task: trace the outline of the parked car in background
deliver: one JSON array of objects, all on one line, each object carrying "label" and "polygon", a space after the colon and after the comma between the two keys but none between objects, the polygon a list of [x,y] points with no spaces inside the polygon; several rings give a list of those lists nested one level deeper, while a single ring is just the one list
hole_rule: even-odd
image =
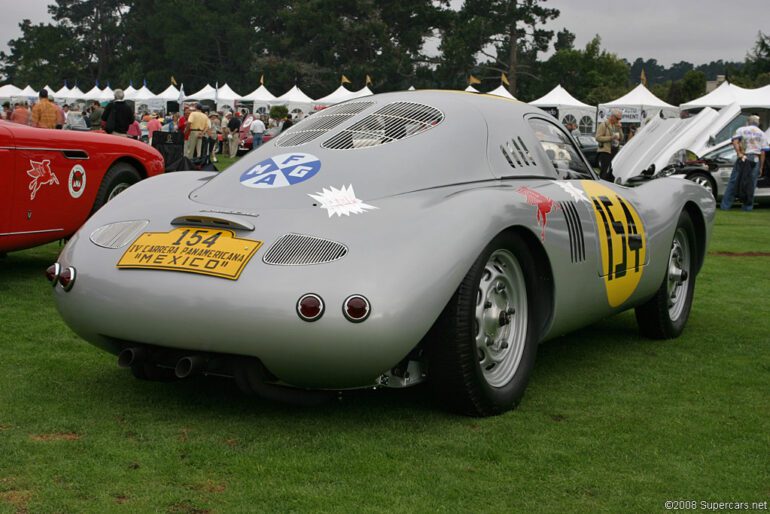
[{"label": "parked car in background", "polygon": [[[720,199],[723,195],[726,188],[736,160],[736,152],[730,140],[721,143],[697,160],[688,162],[676,173],[686,178],[701,185],[711,192],[716,199]],[[763,172],[758,181],[754,199],[758,202],[770,202],[770,158],[766,158]]]},{"label": "parked car in background", "polygon": [[0,121],[0,253],[23,249],[71,236],[91,214],[128,187],[144,178],[162,173],[164,169],[164,161],[159,152],[149,146],[127,138],[99,133],[34,128]]},{"label": "parked car in background", "polygon": [[593,168],[598,168],[599,166],[597,158],[598,143],[593,135],[581,135],[576,138],[581,151]]}]

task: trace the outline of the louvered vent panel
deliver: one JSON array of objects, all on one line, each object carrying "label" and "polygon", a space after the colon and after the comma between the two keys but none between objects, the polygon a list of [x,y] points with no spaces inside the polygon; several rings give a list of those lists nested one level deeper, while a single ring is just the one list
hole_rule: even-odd
[{"label": "louvered vent panel", "polygon": [[329,108],[304,120],[276,138],[276,146],[283,147],[298,146],[309,142],[317,138],[343,123],[364,110],[373,105],[373,102],[352,102]]},{"label": "louvered vent panel", "polygon": [[581,220],[577,209],[574,203],[570,202],[559,202],[560,207],[566,221],[569,237],[571,261],[574,263],[585,261],[585,243]]},{"label": "louvered vent panel", "polygon": [[287,266],[319,264],[335,261],[345,256],[348,250],[346,246],[338,242],[316,237],[298,234],[286,234],[274,243],[263,259],[266,264]]},{"label": "louvered vent panel", "polygon": [[527,147],[520,136],[511,139],[500,145],[500,149],[504,157],[510,166],[510,167],[515,169],[521,167],[535,165],[536,163],[532,157]]},{"label": "louvered vent panel", "polygon": [[427,105],[410,102],[395,102],[385,106],[355,123],[324,142],[321,146],[331,149],[358,149],[376,146],[413,136],[437,125],[443,121],[444,115],[440,110]]}]

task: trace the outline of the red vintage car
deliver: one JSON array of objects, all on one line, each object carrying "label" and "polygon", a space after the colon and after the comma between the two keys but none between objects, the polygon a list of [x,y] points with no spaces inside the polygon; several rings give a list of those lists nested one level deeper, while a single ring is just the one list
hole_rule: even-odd
[{"label": "red vintage car", "polygon": [[89,216],[116,195],[141,179],[164,172],[164,162],[160,152],[147,145],[127,138],[105,134],[34,128],[0,121],[0,253],[28,248],[70,236],[84,223]]}]

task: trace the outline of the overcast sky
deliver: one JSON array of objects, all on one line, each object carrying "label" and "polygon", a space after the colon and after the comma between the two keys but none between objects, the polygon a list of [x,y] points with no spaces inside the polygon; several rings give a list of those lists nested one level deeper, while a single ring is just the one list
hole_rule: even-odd
[{"label": "overcast sky", "polygon": [[[637,57],[657,59],[659,63],[666,65],[685,60],[697,65],[720,59],[734,61],[743,61],[748,50],[752,48],[761,28],[767,33],[770,26],[770,0],[645,0],[633,2],[626,0],[547,0],[544,5],[560,9],[562,15],[549,25],[555,31],[565,27],[576,34],[576,45],[581,48],[597,34],[601,35],[603,48],[631,61]],[[35,22],[50,22],[46,7],[53,0],[0,0],[0,50],[8,52],[7,41],[20,36],[19,24],[25,17]],[[460,4],[462,0],[453,0],[453,4]]]}]

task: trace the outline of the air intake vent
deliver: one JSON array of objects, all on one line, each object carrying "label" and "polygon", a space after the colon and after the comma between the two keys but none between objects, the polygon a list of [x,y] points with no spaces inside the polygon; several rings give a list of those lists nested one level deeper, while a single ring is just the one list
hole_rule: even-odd
[{"label": "air intake vent", "polygon": [[290,266],[328,263],[344,257],[347,253],[347,247],[340,243],[320,238],[297,234],[288,234],[281,237],[264,256],[263,260],[266,264]]},{"label": "air intake vent", "polygon": [[281,147],[298,146],[309,142],[328,132],[374,104],[373,102],[352,102],[333,107],[316,114],[293,127],[285,133],[280,135],[276,140],[275,145]]},{"label": "air intake vent", "polygon": [[505,143],[499,146],[506,160],[511,167],[515,169],[519,167],[534,165],[536,164],[527,147],[524,143],[520,136],[505,142]]},{"label": "air intake vent", "polygon": [[331,149],[355,149],[376,146],[409,137],[429,129],[439,124],[444,118],[444,114],[436,108],[423,104],[408,102],[395,102],[385,106],[355,123],[324,142],[321,146]]},{"label": "air intake vent", "polygon": [[118,222],[100,227],[94,230],[90,235],[91,242],[100,247],[111,249],[118,249],[127,245],[138,237],[146,226],[149,224],[149,220],[136,220],[132,221]]},{"label": "air intake vent", "polygon": [[585,244],[581,221],[577,208],[572,202],[558,202],[564,215],[568,230],[570,247],[571,263],[581,262],[585,260]]}]

